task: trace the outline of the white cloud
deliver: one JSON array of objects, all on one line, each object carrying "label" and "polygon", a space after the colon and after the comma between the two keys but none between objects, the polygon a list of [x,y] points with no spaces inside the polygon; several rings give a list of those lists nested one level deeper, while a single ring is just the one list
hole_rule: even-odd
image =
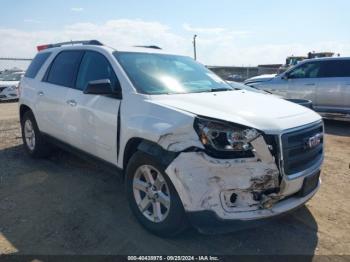
[{"label": "white cloud", "polygon": [[73,7],[72,6],[71,11],[76,12],[81,12],[85,9],[84,8],[80,7]]},{"label": "white cloud", "polygon": [[184,29],[183,34],[176,33],[168,26],[158,22],[154,22],[139,20],[120,19],[116,20],[110,20],[102,24],[90,23],[78,23],[66,26],[58,30],[43,30],[27,31],[15,29],[10,29],[0,28],[0,57],[32,57],[36,54],[36,45],[66,41],[88,39],[97,39],[109,46],[116,48],[138,45],[157,45],[170,52],[179,53],[192,56],[193,52],[192,48],[192,36],[188,32],[198,33],[197,44],[198,49],[197,52],[199,61],[205,64],[214,65],[255,65],[265,63],[283,63],[286,57],[290,55],[304,55],[311,50],[320,51],[328,50],[345,55],[350,55],[350,43],[342,42],[322,42],[306,44],[302,44],[297,42],[284,44],[255,44],[253,33],[242,31],[237,31],[219,27],[209,28],[200,27],[196,28],[187,24],[183,25]]},{"label": "white cloud", "polygon": [[194,27],[186,23],[184,23],[183,26],[184,29],[189,32],[200,33],[204,33],[215,34],[222,33],[227,30],[225,28],[217,27],[208,27],[210,28],[202,27]]},{"label": "white cloud", "polygon": [[23,22],[28,23],[32,23],[37,24],[42,23],[42,21],[34,19],[28,18],[26,19],[24,19]]},{"label": "white cloud", "polygon": [[220,27],[194,27],[186,23],[183,24],[183,29],[186,31],[199,34],[210,35],[216,34],[217,35],[219,34],[229,36],[238,36],[242,37],[243,36],[247,36],[251,34],[251,32],[242,30],[231,30],[226,28]]}]

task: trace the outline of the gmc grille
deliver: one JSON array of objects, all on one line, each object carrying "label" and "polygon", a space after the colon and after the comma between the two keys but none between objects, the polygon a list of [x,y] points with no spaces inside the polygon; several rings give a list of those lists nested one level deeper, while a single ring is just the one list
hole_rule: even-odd
[{"label": "gmc grille", "polygon": [[[299,130],[290,132],[283,134],[281,138],[282,144],[283,163],[284,173],[287,175],[291,175],[297,173],[306,169],[312,166],[318,162],[322,158],[323,150],[323,126],[322,122],[306,128]],[[315,136],[318,134],[322,134],[319,144],[314,146],[308,146],[308,142],[310,138]]]}]

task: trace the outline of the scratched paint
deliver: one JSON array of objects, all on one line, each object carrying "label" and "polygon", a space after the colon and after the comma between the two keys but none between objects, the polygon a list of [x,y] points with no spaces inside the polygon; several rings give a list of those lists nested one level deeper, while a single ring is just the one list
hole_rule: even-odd
[{"label": "scratched paint", "polygon": [[[280,174],[274,158],[268,149],[269,148],[261,136],[252,142],[255,157],[239,159],[218,159],[210,157],[204,152],[183,152],[167,167],[166,172],[172,181],[177,190],[186,211],[198,211],[209,210],[213,211],[220,217],[224,219],[240,218],[251,219],[260,216],[268,216],[275,213],[275,209],[279,210],[281,207],[273,207],[287,196],[285,189],[288,183],[284,180],[280,178]],[[275,188],[281,189],[280,191],[266,194],[263,194],[266,190]],[[230,202],[230,197],[233,193],[237,194],[237,200],[233,203]],[[293,182],[292,187],[299,188],[302,184]],[[174,137],[172,133],[162,141],[170,141],[169,138]],[[254,194],[261,193],[260,199],[254,199]]]}]

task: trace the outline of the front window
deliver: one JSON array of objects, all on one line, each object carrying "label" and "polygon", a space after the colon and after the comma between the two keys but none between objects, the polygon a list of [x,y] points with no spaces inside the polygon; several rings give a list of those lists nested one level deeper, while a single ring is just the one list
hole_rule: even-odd
[{"label": "front window", "polygon": [[320,70],[320,63],[318,62],[308,62],[310,63],[305,63],[299,66],[293,70],[288,73],[288,77],[293,79],[312,78],[317,78]]},{"label": "front window", "polygon": [[215,74],[202,65],[190,58],[183,56],[145,53],[125,52],[115,52],[114,54],[138,92],[146,94],[165,94],[186,93],[207,92],[227,90],[233,90],[233,88]]}]

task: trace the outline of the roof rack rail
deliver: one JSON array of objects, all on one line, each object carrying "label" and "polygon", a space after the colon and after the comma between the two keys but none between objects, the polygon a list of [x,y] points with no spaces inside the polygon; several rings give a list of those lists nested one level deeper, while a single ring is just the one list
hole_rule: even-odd
[{"label": "roof rack rail", "polygon": [[133,47],[149,48],[153,49],[157,49],[161,50],[163,48],[158,47],[160,46],[152,45],[137,45]]},{"label": "roof rack rail", "polygon": [[78,44],[85,45],[96,45],[101,46],[103,45],[100,41],[96,40],[81,40],[77,41],[71,41],[58,43],[52,44],[41,45],[37,46],[37,50],[39,51],[44,50],[49,48],[60,47],[66,45],[74,45]]}]

